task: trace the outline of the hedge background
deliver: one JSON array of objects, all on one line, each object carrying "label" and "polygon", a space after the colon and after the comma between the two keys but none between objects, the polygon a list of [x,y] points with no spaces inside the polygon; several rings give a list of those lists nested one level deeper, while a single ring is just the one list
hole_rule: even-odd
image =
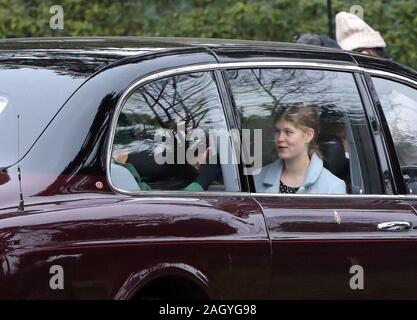
[{"label": "hedge background", "polygon": [[[328,34],[327,0],[156,0],[128,1],[116,0],[54,0],[0,0],[0,38],[19,37],[66,36],[116,36],[121,35],[232,38],[279,41],[291,41],[295,33],[314,32]],[[417,70],[417,0],[375,0],[369,1],[347,0],[332,0],[334,14],[340,11],[349,11],[352,5],[361,5],[364,10],[364,20],[375,29],[380,31],[388,45],[387,54],[395,60]],[[51,30],[49,23],[52,15],[49,10],[52,5],[61,5],[64,10],[64,30]]]}]

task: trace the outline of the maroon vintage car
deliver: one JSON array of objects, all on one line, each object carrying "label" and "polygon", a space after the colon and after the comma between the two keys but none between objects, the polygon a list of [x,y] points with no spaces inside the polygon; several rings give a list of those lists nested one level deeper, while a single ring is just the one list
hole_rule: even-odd
[{"label": "maroon vintage car", "polygon": [[[112,38],[5,39],[0,41],[0,299],[329,299],[417,298],[417,76],[416,72],[389,60],[320,47],[278,43],[195,39]],[[276,160],[273,137],[272,117],[281,107],[314,104],[320,115],[321,132],[318,140],[326,168],[346,183],[346,194],[289,194],[257,192],[254,181],[256,170]],[[201,165],[195,153],[206,140],[210,143],[211,162]]]}]

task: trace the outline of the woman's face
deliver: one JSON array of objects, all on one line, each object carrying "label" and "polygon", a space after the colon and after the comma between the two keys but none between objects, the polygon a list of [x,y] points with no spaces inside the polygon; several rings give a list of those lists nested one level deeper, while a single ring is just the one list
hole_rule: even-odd
[{"label": "woman's face", "polygon": [[275,123],[275,143],[278,155],[280,159],[287,160],[291,160],[301,156],[308,155],[308,143],[313,139],[314,135],[314,129],[308,128],[305,130],[295,127],[293,123],[284,120],[280,120]]}]

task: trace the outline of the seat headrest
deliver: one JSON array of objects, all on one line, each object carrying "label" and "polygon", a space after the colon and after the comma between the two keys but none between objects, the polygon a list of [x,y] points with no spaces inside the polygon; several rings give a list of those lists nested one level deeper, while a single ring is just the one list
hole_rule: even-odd
[{"label": "seat headrest", "polygon": [[346,175],[348,166],[348,160],[346,159],[345,152],[342,141],[338,136],[332,135],[323,135],[318,136],[318,144],[323,156],[323,162],[325,167],[332,173],[343,180]]}]

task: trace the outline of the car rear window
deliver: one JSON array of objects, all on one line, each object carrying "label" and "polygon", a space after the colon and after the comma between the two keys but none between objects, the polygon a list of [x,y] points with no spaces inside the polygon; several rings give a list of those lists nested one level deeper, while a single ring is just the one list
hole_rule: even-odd
[{"label": "car rear window", "polygon": [[71,95],[85,80],[86,76],[79,73],[74,73],[64,70],[54,70],[43,68],[5,64],[0,65],[0,168],[7,167],[17,162],[18,156],[18,114],[20,125],[20,159],[25,155],[55,115]]}]

